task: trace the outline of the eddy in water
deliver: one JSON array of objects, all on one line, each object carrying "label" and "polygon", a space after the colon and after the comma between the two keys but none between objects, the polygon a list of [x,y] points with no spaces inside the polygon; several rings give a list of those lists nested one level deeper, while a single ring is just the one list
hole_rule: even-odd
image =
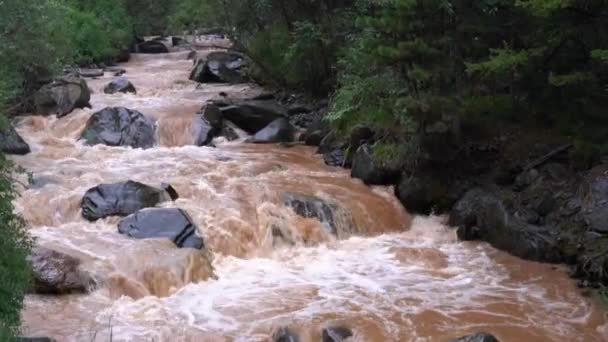
[{"label": "eddy in water", "polygon": [[[23,331],[28,336],[46,336],[62,341],[257,341],[280,340],[321,341],[448,341],[466,335],[487,331],[501,341],[606,341],[606,321],[599,308],[582,296],[562,269],[517,259],[483,244],[459,242],[440,217],[409,217],[390,189],[366,186],[343,170],[326,166],[311,147],[247,143],[249,133],[237,119],[223,128],[221,139],[207,140],[209,116],[201,126],[199,107],[210,100],[252,98],[264,92],[253,84],[200,84],[188,80],[192,62],[186,59],[188,51],[155,55],[134,55],[130,62],[121,66],[136,92],[105,94],[104,87],[116,77],[109,73],[88,83],[92,90],[91,109],[79,109],[61,118],[36,116],[24,117],[17,130],[31,144],[32,154],[13,159],[33,174],[37,185],[23,190],[16,204],[38,244],[67,258],[59,266],[69,270],[68,294],[28,295],[23,313]],[[127,121],[119,135],[97,132],[93,123],[109,119],[93,116],[107,107],[115,108],[105,115]],[[210,51],[202,48],[198,53],[203,56]],[[253,119],[248,123],[265,126]]]}]

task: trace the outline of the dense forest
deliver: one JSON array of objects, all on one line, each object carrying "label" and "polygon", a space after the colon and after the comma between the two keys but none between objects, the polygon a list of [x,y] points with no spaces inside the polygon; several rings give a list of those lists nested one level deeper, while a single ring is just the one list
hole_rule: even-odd
[{"label": "dense forest", "polygon": [[[425,151],[424,141],[416,139],[417,133],[443,129],[436,123],[458,120],[462,125],[496,131],[502,126],[542,132],[568,139],[573,145],[572,153],[587,167],[594,166],[608,150],[608,1],[600,0],[178,0],[6,0],[0,2],[0,107],[4,121],[13,114],[27,110],[32,93],[68,65],[110,64],[129,51],[137,37],[175,35],[214,28],[225,33],[234,41],[234,48],[250,58],[249,77],[268,86],[304,93],[313,98],[329,98],[329,108],[325,119],[338,140],[360,124],[376,131],[375,156],[382,161],[392,161],[406,155],[404,165]],[[24,232],[24,222],[13,214],[13,166],[3,157],[0,163],[0,219],[2,226],[0,270],[0,340],[5,340],[19,327],[19,312],[29,281],[26,258],[31,242]]]}]

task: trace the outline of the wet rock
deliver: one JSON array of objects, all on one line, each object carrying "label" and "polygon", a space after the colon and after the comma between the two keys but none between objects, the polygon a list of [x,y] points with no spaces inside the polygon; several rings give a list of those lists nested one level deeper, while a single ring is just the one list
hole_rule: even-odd
[{"label": "wet rock", "polygon": [[32,270],[34,281],[34,292],[40,294],[58,294],[81,293],[87,292],[89,288],[93,286],[94,282],[90,276],[80,270],[80,262],[78,259],[56,251],[41,247],[36,247],[29,258],[32,266]]},{"label": "wet rock", "polygon": [[90,78],[103,77],[104,75],[104,70],[102,69],[86,69],[80,68],[82,69],[79,69],[78,73],[81,77]]},{"label": "wet rock", "polygon": [[248,137],[248,133],[244,131],[239,128],[233,123],[229,121],[225,120],[223,123],[222,133],[221,133],[228,141],[232,141]]},{"label": "wet rock", "polygon": [[541,195],[541,197],[537,199],[534,203],[534,211],[539,215],[543,217],[547,215],[552,212],[557,205],[557,202],[552,193],[547,192]]},{"label": "wet rock", "polygon": [[190,80],[202,83],[239,83],[243,81],[243,78],[241,74],[241,69],[244,64],[244,61],[241,55],[227,52],[218,51],[210,53],[205,59],[200,59],[196,62],[195,66],[190,75]]},{"label": "wet rock", "polygon": [[5,153],[8,154],[24,155],[30,153],[31,151],[30,147],[24,140],[17,132],[13,126],[9,123],[0,123],[0,150]]},{"label": "wet rock", "polygon": [[123,93],[132,93],[136,94],[136,89],[132,83],[128,79],[123,77],[119,77],[108,84],[104,88],[104,93],[109,94],[113,94],[118,92]]},{"label": "wet rock", "polygon": [[330,166],[341,167],[348,167],[348,165],[346,165],[346,154],[343,149],[337,148],[333,150],[323,154],[323,159],[325,163],[326,164]]},{"label": "wet rock", "polygon": [[215,128],[220,129],[222,128],[223,116],[222,112],[219,107],[211,103],[208,103],[202,108],[201,113],[204,119]]},{"label": "wet rock", "polygon": [[350,328],[342,326],[334,326],[328,327],[323,329],[322,334],[322,342],[341,342],[353,336],[353,334]]},{"label": "wet rock", "polygon": [[58,79],[44,86],[35,94],[34,99],[37,113],[45,115],[55,114],[59,117],[65,116],[77,108],[90,107],[90,92],[85,80],[74,76],[67,76]]},{"label": "wet rock", "polygon": [[185,40],[181,37],[172,36],[171,39],[172,46],[176,47],[177,46],[185,43]]},{"label": "wet rock", "polygon": [[169,209],[161,208],[149,208],[143,209],[125,218],[119,223],[118,228],[119,232],[137,239],[156,238],[167,238],[174,242],[179,248],[191,248],[200,249],[204,248],[204,240],[196,234],[198,229],[189,216],[184,210],[173,208]]},{"label": "wet rock", "polygon": [[223,118],[232,122],[242,129],[251,134],[254,134],[263,129],[272,122],[280,118],[286,117],[283,107],[272,101],[245,100],[243,101],[233,101],[220,108]]},{"label": "wet rock", "polygon": [[136,48],[136,52],[146,54],[153,54],[168,53],[169,51],[168,47],[162,42],[157,40],[150,40],[152,41],[147,41],[139,43]]},{"label": "wet rock", "polygon": [[420,175],[402,175],[400,180],[395,188],[395,194],[410,213],[427,215],[431,213],[434,208],[447,197],[447,191],[441,183],[436,179],[430,176]]},{"label": "wet rock", "polygon": [[186,60],[194,60],[196,64],[196,62],[197,58],[198,60],[197,55],[198,55],[197,51],[193,50],[189,52],[186,58],[188,59]]},{"label": "wet rock", "polygon": [[90,145],[104,144],[110,146],[129,146],[135,148],[148,148],[153,147],[155,140],[155,122],[150,118],[139,112],[122,107],[108,107],[93,114],[87,123],[86,127],[80,138]]},{"label": "wet rock", "polygon": [[211,144],[214,137],[219,130],[216,128],[205,119],[204,119],[202,115],[197,115],[194,120],[195,120],[194,126],[195,136],[196,137],[195,142],[195,146],[207,146]]},{"label": "wet rock", "polygon": [[352,164],[351,176],[362,180],[365,184],[374,185],[388,185],[397,183],[400,175],[400,171],[398,167],[387,162],[378,161],[374,154],[372,147],[368,144],[364,144],[358,148],[354,156]]},{"label": "wet rock", "polygon": [[329,128],[325,121],[320,118],[312,123],[300,137],[300,141],[303,141],[306,145],[311,146],[319,146],[324,138],[329,132]]},{"label": "wet rock", "polygon": [[461,239],[472,240],[480,240],[488,242],[493,246],[516,256],[529,260],[549,262],[563,262],[564,258],[559,248],[559,234],[545,227],[541,227],[528,224],[510,214],[503,202],[498,196],[484,189],[476,188],[467,192],[460,201],[456,203],[451,212],[449,224],[458,227],[458,235]]},{"label": "wet rock", "polygon": [[284,118],[280,118],[270,123],[268,126],[267,126],[261,130],[256,133],[252,139],[252,143],[268,143],[291,142],[294,140],[294,127],[290,124],[288,120]]},{"label": "wet rock", "polygon": [[136,212],[141,209],[155,206],[159,203],[177,195],[174,189],[169,185],[165,185],[167,190],[159,189],[138,182],[130,181],[125,182],[108,184],[102,184],[88,190],[85,194],[81,202],[82,216],[89,221],[93,221],[110,216],[126,216]]},{"label": "wet rock", "polygon": [[292,193],[285,193],[283,196],[283,201],[286,206],[291,208],[297,215],[307,218],[314,218],[318,220],[323,224],[327,231],[334,235],[338,235],[338,228],[334,214],[338,209],[337,205],[328,203],[328,202],[318,197]]},{"label": "wet rock", "polygon": [[273,342],[299,342],[300,340],[297,334],[286,327],[281,327],[273,332],[272,337],[273,338],[271,338]]},{"label": "wet rock", "polygon": [[579,190],[581,207],[581,213],[584,220],[590,230],[604,234],[608,234],[608,165],[600,165],[591,170],[581,186]]},{"label": "wet rock", "polygon": [[477,334],[466,336],[459,338],[451,340],[451,342],[499,342],[499,340],[492,335],[487,333],[477,333]]}]

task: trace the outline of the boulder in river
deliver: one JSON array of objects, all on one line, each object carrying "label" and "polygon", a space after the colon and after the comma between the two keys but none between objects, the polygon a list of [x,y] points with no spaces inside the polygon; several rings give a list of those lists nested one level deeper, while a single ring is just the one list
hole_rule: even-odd
[{"label": "boulder in river", "polygon": [[280,118],[275,120],[254,135],[251,141],[254,143],[271,143],[288,142],[292,142],[294,138],[295,129],[289,122],[286,118]]},{"label": "boulder in river", "polygon": [[12,124],[8,123],[0,123],[0,150],[5,153],[8,154],[24,155],[30,153],[31,151],[30,147],[18,133],[12,125]]},{"label": "boulder in river", "polygon": [[77,108],[90,107],[90,91],[84,79],[73,76],[66,76],[57,79],[51,83],[45,85],[35,94],[34,99],[37,113],[45,115],[55,114],[59,117],[65,116]]},{"label": "boulder in river", "polygon": [[151,40],[149,41],[145,41],[137,44],[136,47],[136,52],[138,53],[149,54],[153,54],[168,53],[169,51],[168,47],[162,41],[156,40]]},{"label": "boulder in river", "polygon": [[239,83],[243,81],[243,78],[241,74],[241,69],[244,63],[242,55],[221,51],[216,51],[208,54],[206,58],[197,60],[194,67],[190,75],[190,80],[191,80],[201,83]]},{"label": "boulder in river", "polygon": [[299,342],[300,340],[297,334],[287,327],[282,327],[277,329],[273,332],[272,337],[272,339],[271,337],[272,342]]},{"label": "boulder in river", "polygon": [[374,185],[388,185],[395,184],[399,178],[400,174],[400,170],[394,161],[380,161],[374,154],[373,148],[368,144],[364,144],[357,149],[352,162],[351,176],[362,180],[365,184]]},{"label": "boulder in river", "polygon": [[508,252],[516,256],[530,260],[548,262],[563,262],[563,256],[559,248],[559,241],[558,232],[549,228],[531,225],[510,214],[502,200],[490,191],[479,188],[474,188],[466,193],[454,206],[450,215],[450,225],[458,227],[458,237],[463,240],[480,240],[488,242],[494,247]]},{"label": "boulder in river", "polygon": [[154,238],[167,238],[174,242],[179,248],[193,248],[200,249],[204,248],[204,242],[202,238],[197,235],[198,228],[193,222],[189,215],[183,210],[175,208],[150,208],[143,209],[125,218],[119,223],[118,228],[119,232],[128,236],[139,239]]},{"label": "boulder in river", "polygon": [[[110,216],[126,216],[136,212],[141,209],[155,206],[159,203],[176,197],[176,193],[172,194],[165,190],[152,187],[138,182],[130,181],[110,184],[102,184],[88,190],[85,194],[81,202],[82,216],[89,221],[93,221]],[[172,187],[167,186],[168,189],[175,191]]]},{"label": "boulder in river", "polygon": [[322,342],[342,342],[353,336],[353,334],[350,328],[343,326],[333,326],[322,329]]},{"label": "boulder in river", "polygon": [[212,103],[207,103],[201,110],[201,114],[204,119],[215,128],[220,129],[222,128],[223,119],[223,115],[219,107]]},{"label": "boulder in river", "polygon": [[263,129],[277,119],[286,117],[286,110],[281,106],[272,100],[239,100],[226,103],[218,104],[222,113],[223,118],[232,122],[242,129],[253,135]]},{"label": "boulder in river", "polygon": [[477,334],[466,336],[459,338],[451,340],[451,342],[500,342],[497,338],[490,334],[486,333],[477,333]]},{"label": "boulder in river", "polygon": [[110,146],[129,146],[135,148],[151,148],[155,142],[155,124],[154,120],[139,112],[122,107],[108,107],[93,114],[87,123],[86,128],[80,137],[89,145],[104,144]]},{"label": "boulder in river", "polygon": [[109,94],[113,94],[118,92],[123,93],[132,93],[136,94],[136,88],[127,78],[123,77],[119,77],[108,84],[104,87],[104,93]]},{"label": "boulder in river", "polygon": [[29,258],[32,267],[34,282],[34,292],[40,294],[58,294],[81,293],[87,292],[89,288],[94,285],[93,279],[88,275],[80,270],[80,261],[74,257],[49,249],[41,247],[36,247]]}]

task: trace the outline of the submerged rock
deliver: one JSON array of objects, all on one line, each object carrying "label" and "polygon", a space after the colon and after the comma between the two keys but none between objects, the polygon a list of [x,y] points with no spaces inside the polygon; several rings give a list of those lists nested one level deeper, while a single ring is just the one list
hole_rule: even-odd
[{"label": "submerged rock", "polygon": [[195,66],[190,75],[190,80],[202,83],[237,83],[242,82],[243,78],[241,74],[241,69],[244,63],[242,56],[234,53],[220,51],[216,51],[208,54],[206,58],[197,60]]},{"label": "submerged rock", "polygon": [[8,154],[24,155],[30,153],[31,151],[30,147],[24,140],[17,132],[10,122],[5,124],[0,124],[0,150],[5,153]]},{"label": "submerged rock", "polygon": [[295,129],[289,122],[286,118],[280,118],[270,123],[268,126],[267,126],[261,130],[256,133],[252,139],[252,142],[257,143],[271,143],[288,142],[292,142],[294,138]]},{"label": "submerged rock", "polygon": [[65,116],[77,108],[81,108],[90,107],[90,91],[84,79],[73,76],[67,76],[58,79],[44,86],[35,94],[34,99],[37,113],[45,115],[55,114],[59,117]]},{"label": "submerged rock", "polygon": [[184,210],[173,208],[168,209],[164,208],[150,208],[148,209],[143,209],[125,218],[119,223],[118,228],[119,232],[128,236],[139,239],[154,238],[167,238],[174,242],[179,248],[191,248],[200,249],[204,248],[204,242],[202,238],[197,235],[197,226],[193,223],[191,218]]},{"label": "submerged rock", "polygon": [[323,329],[322,334],[322,342],[341,342],[353,336],[353,334],[350,328],[342,326],[334,326],[328,327]]},{"label": "submerged rock", "polygon": [[109,94],[113,94],[118,92],[123,93],[136,93],[136,89],[132,83],[128,79],[124,77],[120,77],[107,84],[104,88],[104,93]]},{"label": "submerged rock", "polygon": [[110,146],[129,146],[135,148],[152,148],[155,142],[155,124],[154,120],[139,112],[122,107],[108,107],[93,114],[87,123],[86,127],[81,137],[89,145],[104,144]]},{"label": "submerged rock", "polygon": [[254,134],[263,129],[278,118],[286,118],[285,109],[272,100],[243,100],[239,101],[234,101],[225,104],[220,108],[223,118],[232,122],[240,128],[251,134]]},{"label": "submerged rock", "polygon": [[400,171],[398,167],[385,162],[378,161],[374,154],[372,147],[368,144],[364,144],[358,148],[353,158],[351,174],[352,177],[361,179],[365,184],[376,185],[388,185],[397,183],[400,175]]},{"label": "submerged rock", "polygon": [[[141,209],[155,206],[161,202],[177,196],[176,192],[170,185],[166,185],[168,190],[162,190],[138,182],[130,181],[125,182],[110,184],[102,184],[88,190],[85,194],[81,202],[82,216],[89,221],[93,221],[110,216],[127,216]],[[172,190],[172,193],[167,192]]]},{"label": "submerged rock", "polygon": [[487,333],[479,333],[477,334],[471,335],[451,340],[451,342],[499,342],[499,340],[492,335]]},{"label": "submerged rock", "polygon": [[32,270],[34,281],[34,292],[40,294],[58,294],[81,293],[87,292],[89,288],[94,285],[93,279],[88,275],[80,270],[80,262],[78,259],[56,251],[41,247],[36,247],[29,258],[32,266]]}]

